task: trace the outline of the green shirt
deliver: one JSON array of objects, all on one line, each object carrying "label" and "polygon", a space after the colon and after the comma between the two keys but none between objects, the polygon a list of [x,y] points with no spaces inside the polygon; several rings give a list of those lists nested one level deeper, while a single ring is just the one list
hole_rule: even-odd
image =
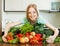
[{"label": "green shirt", "polygon": [[[46,24],[48,22],[44,19],[42,19],[44,18],[40,16],[39,18],[38,16],[36,23],[41,24]],[[30,23],[27,19],[26,17],[22,19],[21,23]]]}]

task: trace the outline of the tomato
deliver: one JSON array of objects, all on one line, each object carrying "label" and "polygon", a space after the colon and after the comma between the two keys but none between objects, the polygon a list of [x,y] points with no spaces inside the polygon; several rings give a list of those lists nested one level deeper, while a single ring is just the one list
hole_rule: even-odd
[{"label": "tomato", "polygon": [[19,40],[21,38],[17,35],[16,35]]},{"label": "tomato", "polygon": [[7,36],[7,38],[6,36],[7,40],[12,40],[14,38],[12,37]]},{"label": "tomato", "polygon": [[38,36],[42,37],[42,34],[36,34],[35,36],[40,37]]},{"label": "tomato", "polygon": [[43,38],[38,38],[41,40],[43,40]]},{"label": "tomato", "polygon": [[[42,44],[43,38],[42,39],[42,34],[36,34],[36,35],[32,37],[29,41],[29,43],[34,44]],[[28,34],[27,36],[29,36]]]},{"label": "tomato", "polygon": [[29,39],[33,38],[33,36],[28,34],[26,34],[26,37],[30,38]]},{"label": "tomato", "polygon": [[35,36],[33,38],[33,39],[37,40],[40,39]]},{"label": "tomato", "polygon": [[17,37],[23,37],[23,34],[17,34]]},{"label": "tomato", "polygon": [[27,32],[26,35],[30,35],[30,32]]},{"label": "tomato", "polygon": [[39,42],[42,42],[43,40],[43,38],[39,38]]},{"label": "tomato", "polygon": [[26,37],[30,38],[29,35],[26,35]]},{"label": "tomato", "polygon": [[39,42],[39,44],[42,44],[44,42]]},{"label": "tomato", "polygon": [[32,38],[39,41],[40,39],[40,37],[35,36]]},{"label": "tomato", "polygon": [[39,44],[39,41],[32,38],[30,41],[31,44]]},{"label": "tomato", "polygon": [[32,42],[29,43],[34,44],[35,44],[33,40]]},{"label": "tomato", "polygon": [[16,35],[19,40],[22,36],[23,38],[23,34],[18,34]]}]

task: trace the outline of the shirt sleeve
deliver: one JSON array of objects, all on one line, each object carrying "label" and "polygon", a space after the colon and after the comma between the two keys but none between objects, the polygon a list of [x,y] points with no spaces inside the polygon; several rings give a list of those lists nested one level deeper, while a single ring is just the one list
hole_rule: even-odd
[{"label": "shirt sleeve", "polygon": [[21,24],[24,24],[24,18],[20,19],[22,20],[19,20]]},{"label": "shirt sleeve", "polygon": [[45,24],[47,23],[46,19],[45,19],[41,16],[39,17],[38,18],[38,23]]},{"label": "shirt sleeve", "polygon": [[28,21],[26,17],[22,18],[20,21],[22,24],[27,23],[28,23]]}]

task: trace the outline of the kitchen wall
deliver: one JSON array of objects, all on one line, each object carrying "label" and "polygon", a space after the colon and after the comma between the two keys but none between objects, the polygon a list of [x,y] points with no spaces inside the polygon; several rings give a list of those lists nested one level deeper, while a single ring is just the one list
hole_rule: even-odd
[{"label": "kitchen wall", "polygon": [[[6,25],[6,23],[18,21],[21,21],[23,17],[27,16],[26,15],[25,12],[4,12],[3,7],[3,3],[2,4],[2,30],[3,32]],[[60,28],[60,21],[59,23],[60,17],[60,12],[50,12],[52,13],[46,12],[41,12],[40,10],[39,14],[42,16],[53,25],[58,28]],[[4,1],[2,0],[2,2]]]},{"label": "kitchen wall", "polygon": [[0,34],[1,36],[2,26],[1,28],[2,24],[1,20],[2,14],[2,0],[0,0]]}]

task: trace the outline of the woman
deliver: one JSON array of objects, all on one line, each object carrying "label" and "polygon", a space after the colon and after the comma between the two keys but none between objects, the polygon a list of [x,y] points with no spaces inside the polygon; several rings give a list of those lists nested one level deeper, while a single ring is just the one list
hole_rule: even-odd
[{"label": "woman", "polygon": [[46,21],[44,21],[40,16],[39,18],[38,13],[37,6],[35,4],[31,4],[27,7],[26,14],[26,18],[23,18],[25,19],[20,22],[9,23],[6,27],[4,34],[2,37],[3,41],[6,42],[7,42],[6,38],[5,37],[7,34],[10,28],[14,26],[19,24],[28,22],[33,25],[34,25],[37,23],[35,22],[40,23],[47,25],[45,26],[49,28],[53,31],[54,31],[54,35],[48,37],[46,40],[48,43],[53,43],[55,39],[58,35],[59,32],[57,28],[56,28]]}]

